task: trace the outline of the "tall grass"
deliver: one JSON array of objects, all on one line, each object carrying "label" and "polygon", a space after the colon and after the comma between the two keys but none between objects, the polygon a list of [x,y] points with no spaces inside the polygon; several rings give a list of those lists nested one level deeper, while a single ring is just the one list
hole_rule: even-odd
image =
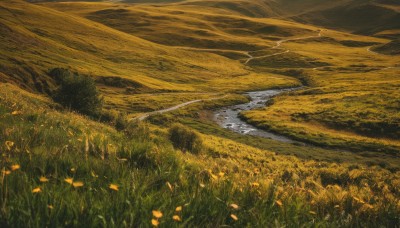
[{"label": "tall grass", "polygon": [[[399,222],[399,208],[397,196],[399,190],[394,178],[390,174],[391,181],[387,183],[369,183],[372,189],[381,187],[393,193],[384,195],[376,195],[376,200],[385,205],[376,204],[362,196],[355,198],[347,188],[343,188],[332,182],[327,186],[322,186],[316,182],[304,180],[314,173],[314,169],[302,169],[296,170],[288,169],[287,174],[269,179],[258,178],[257,174],[236,176],[233,170],[218,171],[211,167],[211,159],[208,163],[194,162],[209,158],[205,155],[184,154],[174,150],[166,135],[146,124],[133,125],[123,132],[119,132],[112,128],[71,113],[62,113],[53,110],[43,101],[3,86],[0,103],[0,152],[1,175],[0,180],[0,227],[54,227],[58,226],[81,227],[150,227],[154,221],[163,227],[195,226],[200,227],[233,226],[241,227],[245,226],[258,227],[283,226],[295,227],[302,226],[397,226]],[[202,135],[208,153],[224,153],[228,149],[234,154],[240,147],[228,144],[222,145]],[[328,180],[347,177],[336,176],[332,169],[326,168],[326,175],[320,177]],[[276,156],[276,167],[296,161]],[[153,216],[153,210],[164,214],[159,219]],[[364,188],[361,183],[350,188]],[[245,162],[245,158],[238,160],[237,164]],[[364,175],[353,173],[353,178]],[[243,156],[248,156],[243,149]],[[182,210],[175,210],[181,206]]]}]

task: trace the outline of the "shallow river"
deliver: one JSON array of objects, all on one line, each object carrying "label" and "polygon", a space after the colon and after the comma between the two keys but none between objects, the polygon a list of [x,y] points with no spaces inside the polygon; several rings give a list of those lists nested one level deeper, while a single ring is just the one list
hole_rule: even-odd
[{"label": "shallow river", "polygon": [[238,114],[243,111],[248,110],[265,107],[265,103],[273,97],[283,92],[295,90],[293,89],[271,89],[273,90],[258,91],[245,93],[251,97],[251,101],[248,103],[226,107],[218,110],[214,114],[214,118],[217,123],[222,127],[233,131],[239,133],[248,135],[252,135],[261,137],[270,138],[278,141],[290,143],[296,142],[284,136],[269,132],[265,130],[260,129],[247,123],[239,118]]}]

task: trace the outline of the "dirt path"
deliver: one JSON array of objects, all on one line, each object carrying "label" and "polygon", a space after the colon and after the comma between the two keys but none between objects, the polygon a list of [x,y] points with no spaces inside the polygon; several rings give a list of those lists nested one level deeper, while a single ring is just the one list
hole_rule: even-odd
[{"label": "dirt path", "polygon": [[374,46],[371,46],[366,49],[366,50],[371,53],[378,55],[379,55],[381,54],[371,50],[371,48]]},{"label": "dirt path", "polygon": [[255,57],[254,57],[249,54],[250,58],[246,60],[245,64],[248,64],[251,60],[264,58],[269,57],[270,57],[283,54],[290,52],[290,50],[285,50],[287,51],[272,54],[266,55]]},{"label": "dirt path", "polygon": [[[151,112],[145,113],[141,115],[131,119],[131,121],[138,120],[138,121],[142,121],[151,116],[156,114],[160,114],[176,110],[183,107],[196,103],[203,101],[205,101],[221,99],[227,96],[228,95],[223,95],[225,96],[207,99],[199,99],[186,102],[167,108]],[[323,36],[322,35],[322,30],[320,30],[317,36],[313,36],[294,38],[280,40],[276,42],[276,44],[270,49],[275,49],[281,47],[282,43],[295,40],[300,40],[314,38]],[[289,52],[291,51],[287,49],[287,50],[277,53],[261,56],[254,57],[248,52],[235,51],[246,55],[249,57],[245,63],[246,64],[252,60],[255,59],[269,57],[284,54]],[[218,51],[218,49],[211,49],[191,48],[187,48],[189,49],[193,49],[205,51]]]},{"label": "dirt path", "polygon": [[225,96],[212,98],[206,99],[199,99],[186,102],[180,104],[167,108],[151,112],[145,113],[137,117],[130,119],[130,121],[139,120],[137,121],[142,121],[149,117],[150,116],[157,114],[160,114],[173,111],[189,105],[203,101],[217,100],[220,99],[224,98],[228,95],[223,95]]},{"label": "dirt path", "polygon": [[[278,48],[285,42],[291,41],[308,39],[321,37],[322,35],[322,30],[319,30],[318,35],[314,36],[312,36],[293,38],[285,39],[277,41],[276,44],[270,49],[276,49]],[[265,58],[268,57],[284,54],[290,52],[290,50],[286,49],[285,51],[277,53],[266,55],[254,57],[249,52],[247,53],[249,57],[245,62],[245,64],[247,64],[251,61],[255,59]]]}]

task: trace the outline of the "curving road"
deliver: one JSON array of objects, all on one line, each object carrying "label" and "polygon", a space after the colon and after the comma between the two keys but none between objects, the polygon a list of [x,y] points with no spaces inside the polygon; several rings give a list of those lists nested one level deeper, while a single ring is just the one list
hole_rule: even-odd
[{"label": "curving road", "polygon": [[[291,41],[308,39],[322,37],[322,30],[319,30],[318,33],[319,34],[315,36],[311,36],[294,38],[285,39],[277,41],[276,44],[270,49],[276,49],[278,48],[285,42]],[[247,53],[249,57],[245,62],[245,64],[247,64],[251,61],[255,59],[265,58],[268,57],[284,54],[290,52],[290,50],[286,49],[285,51],[277,53],[266,55],[254,57],[249,52]]]},{"label": "curving road", "polygon": [[130,121],[135,121],[135,120],[139,121],[143,121],[144,120],[150,116],[157,114],[160,114],[173,111],[186,106],[203,101],[207,101],[221,99],[222,99],[228,96],[226,95],[224,95],[224,96],[206,99],[199,99],[186,102],[180,104],[167,108],[151,112],[145,113],[134,118],[130,119]]}]

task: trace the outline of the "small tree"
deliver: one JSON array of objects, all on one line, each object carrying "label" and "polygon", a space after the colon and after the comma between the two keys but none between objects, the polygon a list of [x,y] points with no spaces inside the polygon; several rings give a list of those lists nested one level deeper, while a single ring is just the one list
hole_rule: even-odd
[{"label": "small tree", "polygon": [[63,71],[58,70],[59,74],[65,77],[60,78],[60,85],[56,92],[54,96],[54,100],[59,103],[65,107],[76,111],[80,113],[92,116],[96,116],[100,114],[102,107],[103,103],[98,91],[95,85],[95,81],[91,78],[87,76],[83,76],[76,73],[72,73],[68,70],[63,69]]},{"label": "small tree", "polygon": [[184,125],[179,124],[175,124],[170,128],[169,133],[169,135],[170,139],[173,144],[174,147],[183,151],[184,152],[188,151],[192,153],[197,154],[201,152],[202,146],[202,140],[199,134],[193,130],[184,126]]}]

